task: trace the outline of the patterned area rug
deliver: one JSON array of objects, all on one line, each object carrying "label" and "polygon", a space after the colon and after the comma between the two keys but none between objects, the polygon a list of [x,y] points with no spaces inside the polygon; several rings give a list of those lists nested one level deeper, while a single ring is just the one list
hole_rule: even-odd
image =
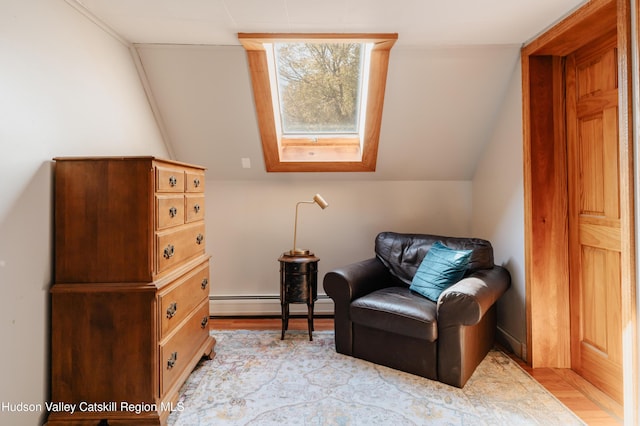
[{"label": "patterned area rug", "polygon": [[310,342],[306,331],[288,331],[283,342],[278,331],[211,331],[217,340],[215,360],[201,362],[184,385],[179,400],[182,410],[170,414],[168,426],[254,425],[494,425],[582,425],[581,421],[506,355],[499,351],[491,351],[464,387],[460,389],[336,353],[334,347],[333,331],[314,331],[314,340]]}]

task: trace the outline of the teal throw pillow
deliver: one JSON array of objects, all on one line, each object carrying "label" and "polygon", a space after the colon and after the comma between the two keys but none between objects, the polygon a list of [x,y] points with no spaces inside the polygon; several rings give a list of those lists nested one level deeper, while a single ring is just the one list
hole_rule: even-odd
[{"label": "teal throw pillow", "polygon": [[448,247],[439,241],[434,243],[425,256],[414,277],[410,286],[410,289],[420,294],[433,301],[437,301],[439,296],[445,289],[459,281],[464,275],[468,265],[473,250],[455,250]]}]

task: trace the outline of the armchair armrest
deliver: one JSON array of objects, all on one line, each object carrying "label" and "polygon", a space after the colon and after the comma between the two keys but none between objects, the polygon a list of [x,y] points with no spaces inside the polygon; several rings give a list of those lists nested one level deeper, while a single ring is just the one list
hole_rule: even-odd
[{"label": "armchair armrest", "polygon": [[510,284],[510,276],[507,270],[499,266],[493,268],[480,270],[474,272],[457,283],[443,291],[438,300],[437,307],[437,315],[439,328],[444,328],[449,326],[460,325],[470,326],[479,323],[485,314],[508,288]]},{"label": "armchair armrest", "polygon": [[323,286],[326,294],[334,300],[334,321],[336,352],[352,356],[353,349],[352,326],[350,315],[350,305],[352,300],[384,287],[391,285],[393,277],[379,259],[372,258],[332,270],[324,275]]},{"label": "armchair armrest", "polygon": [[385,266],[376,258],[372,258],[334,269],[326,274],[323,281],[323,286],[327,295],[333,299],[335,303],[349,303],[355,299],[378,289],[388,286],[391,279],[391,275]]},{"label": "armchair armrest", "polygon": [[447,289],[440,295],[437,305],[438,339],[438,379],[444,383],[462,388],[477,366],[485,356],[492,346],[495,338],[496,316],[496,310],[494,304],[510,285],[510,275],[507,270],[499,266],[495,266],[491,269],[485,269],[476,271]]}]

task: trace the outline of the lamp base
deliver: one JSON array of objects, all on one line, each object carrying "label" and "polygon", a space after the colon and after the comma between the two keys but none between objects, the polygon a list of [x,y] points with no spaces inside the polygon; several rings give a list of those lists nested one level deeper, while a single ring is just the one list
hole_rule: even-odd
[{"label": "lamp base", "polygon": [[307,249],[293,249],[289,251],[284,253],[284,255],[289,256],[313,256],[314,254]]}]

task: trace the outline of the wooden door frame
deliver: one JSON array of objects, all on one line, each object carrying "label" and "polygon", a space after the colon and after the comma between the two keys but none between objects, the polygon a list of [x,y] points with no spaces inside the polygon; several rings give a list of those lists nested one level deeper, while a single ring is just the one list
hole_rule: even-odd
[{"label": "wooden door frame", "polygon": [[563,64],[565,56],[610,30],[617,27],[620,160],[620,201],[622,236],[622,293],[624,404],[625,424],[637,424],[638,379],[637,360],[635,229],[632,103],[632,79],[638,78],[631,73],[631,0],[593,0],[522,48],[523,140],[525,210],[525,266],[527,341],[527,362],[533,367],[570,368],[569,266],[568,232],[567,158],[564,119],[564,105]]}]

